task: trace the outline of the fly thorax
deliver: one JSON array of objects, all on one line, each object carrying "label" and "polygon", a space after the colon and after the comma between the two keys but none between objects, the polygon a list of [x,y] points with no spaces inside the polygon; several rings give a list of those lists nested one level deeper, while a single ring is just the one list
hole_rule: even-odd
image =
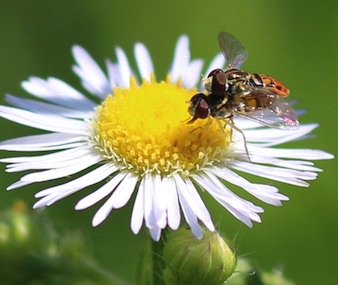
[{"label": "fly thorax", "polygon": [[265,87],[265,86],[264,82],[262,78],[259,74],[255,73],[251,74],[249,74],[248,83],[251,85],[258,87]]},{"label": "fly thorax", "polygon": [[230,94],[234,95],[235,94],[243,90],[244,90],[245,86],[244,86],[248,80],[248,73],[237,69],[231,69],[227,71],[226,70],[225,74],[227,77],[226,91]]}]

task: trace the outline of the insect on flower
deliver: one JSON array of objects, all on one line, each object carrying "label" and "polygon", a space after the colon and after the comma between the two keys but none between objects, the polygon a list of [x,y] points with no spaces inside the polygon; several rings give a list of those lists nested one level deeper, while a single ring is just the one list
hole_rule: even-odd
[{"label": "insect on flower", "polygon": [[246,140],[242,131],[233,123],[232,118],[235,116],[242,116],[272,128],[283,129],[297,129],[299,125],[296,114],[291,107],[283,98],[289,96],[289,90],[278,80],[268,75],[255,73],[250,73],[239,69],[242,64],[247,58],[247,52],[243,45],[233,36],[226,32],[221,32],[218,37],[221,50],[225,58],[228,67],[224,71],[221,69],[216,69],[210,72],[204,83],[208,94],[198,93],[191,98],[188,110],[193,117],[188,123],[192,123],[197,119],[204,119],[211,116],[216,119],[225,121],[225,126],[228,125],[240,132],[243,136],[246,149]]},{"label": "insect on flower", "polygon": [[[55,77],[45,79],[34,76],[23,82],[22,87],[33,97],[29,99],[7,94],[5,100],[12,106],[0,105],[0,118],[41,130],[42,133],[10,139],[0,142],[0,151],[16,152],[0,158],[0,163],[6,163],[7,172],[24,172],[19,180],[8,186],[7,191],[35,184],[37,189],[35,209],[50,206],[76,193],[83,196],[75,205],[76,211],[96,207],[91,225],[97,226],[104,222],[111,213],[132,204],[130,227],[133,234],[138,234],[143,227],[147,227],[153,240],[160,241],[163,229],[178,230],[185,220],[196,238],[201,239],[206,231],[216,231],[213,218],[200,192],[206,193],[237,219],[250,227],[262,221],[260,215],[265,210],[248,199],[252,196],[265,203],[280,207],[288,198],[272,185],[271,180],[302,187],[309,187],[308,181],[316,179],[319,168],[312,166],[311,160],[333,159],[332,155],[317,149],[302,149],[274,148],[284,142],[289,142],[308,136],[318,124],[305,124],[294,132],[277,131],[243,120],[239,125],[238,116],[244,116],[273,127],[291,129],[298,125],[295,114],[283,99],[288,94],[277,81],[267,76],[246,73],[238,69],[246,57],[245,49],[232,35],[220,33],[220,44],[228,64],[227,69],[211,76],[204,82],[207,90],[205,94],[193,96],[203,68],[201,59],[190,59],[189,38],[183,35],[177,41],[173,60],[166,80],[156,81],[154,68],[149,51],[142,43],[136,43],[134,47],[136,66],[141,76],[134,75],[128,59],[122,48],[116,48],[116,62],[107,60],[107,69],[105,73],[85,49],[77,45],[72,48],[75,64],[72,69],[82,82],[82,91]],[[247,145],[252,161],[246,161],[242,142],[230,141],[236,128],[247,136]],[[195,125],[182,124],[182,120],[187,114],[186,106],[181,101],[193,97],[189,109],[195,120],[201,118]],[[242,177],[242,173],[268,179],[268,183],[259,184]],[[212,62],[220,62],[215,66],[223,66],[222,56],[217,55]],[[206,120],[208,128],[192,131],[193,127],[202,126]],[[248,197],[241,197],[242,192],[246,192]],[[218,86],[225,89],[219,93]]]}]

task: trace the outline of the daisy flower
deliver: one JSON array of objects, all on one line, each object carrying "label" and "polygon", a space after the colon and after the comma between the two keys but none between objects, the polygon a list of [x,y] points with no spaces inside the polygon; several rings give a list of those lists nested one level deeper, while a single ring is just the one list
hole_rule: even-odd
[{"label": "daisy flower", "polygon": [[[22,83],[22,87],[35,98],[26,99],[7,94],[5,99],[12,107],[0,105],[0,116],[8,120],[45,131],[41,134],[7,140],[0,143],[0,150],[30,152],[44,152],[40,155],[3,158],[1,162],[7,163],[7,172],[31,171],[6,189],[11,190],[31,184],[68,177],[68,182],[57,180],[56,186],[40,190],[35,196],[40,199],[35,203],[34,208],[49,206],[62,199],[93,184],[96,190],[81,199],[75,206],[75,210],[81,210],[100,203],[92,221],[93,227],[101,224],[112,211],[125,206],[130,200],[134,200],[130,223],[132,232],[138,234],[144,222],[154,240],[159,240],[163,228],[169,227],[175,231],[181,223],[182,215],[196,237],[202,238],[202,223],[210,232],[215,229],[211,216],[200,195],[203,190],[210,195],[236,218],[251,227],[254,222],[261,222],[259,214],[263,212],[262,208],[242,198],[231,190],[231,186],[237,186],[263,202],[277,206],[289,198],[278,192],[277,188],[270,185],[272,180],[303,187],[310,186],[306,181],[315,179],[319,170],[309,160],[331,159],[332,155],[319,150],[273,148],[280,144],[305,137],[319,125],[313,124],[302,125],[299,129],[287,131],[271,129],[250,121],[235,118],[233,123],[245,133],[250,160],[247,155],[241,134],[229,128],[222,130],[214,119],[210,119],[207,127],[205,120],[198,120],[192,124],[186,124],[189,117],[187,101],[203,87],[201,74],[225,65],[222,54],[218,54],[207,68],[203,69],[203,60],[190,58],[189,41],[185,35],[178,39],[172,64],[166,80],[156,81],[152,60],[146,47],[140,43],[135,44],[134,53],[138,72],[133,70],[124,51],[116,47],[116,62],[106,60],[106,73],[102,70],[86,50],[79,46],[73,46],[72,51],[76,63],[72,69],[80,79],[84,92],[77,90],[62,80],[52,77],[46,79],[31,77]],[[240,173],[247,173],[268,179],[267,185],[253,183],[242,177]]]}]

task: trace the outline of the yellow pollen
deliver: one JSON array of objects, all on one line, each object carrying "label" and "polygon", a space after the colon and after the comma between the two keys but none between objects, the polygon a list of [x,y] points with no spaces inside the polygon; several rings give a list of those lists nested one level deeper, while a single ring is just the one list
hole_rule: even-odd
[{"label": "yellow pollen", "polygon": [[231,139],[231,131],[228,127],[222,130],[213,118],[196,120],[193,124],[186,124],[190,117],[187,103],[197,91],[182,87],[180,83],[171,83],[169,77],[164,81],[158,83],[153,80],[138,86],[132,76],[130,88],[117,88],[113,90],[114,95],[108,95],[105,101],[97,108],[96,117],[93,123],[93,139],[107,160],[112,160],[120,165],[121,169],[127,168],[140,175],[149,172],[156,172],[161,175],[169,175],[174,172],[179,172],[184,175],[189,175],[193,172],[218,161],[226,155]]}]

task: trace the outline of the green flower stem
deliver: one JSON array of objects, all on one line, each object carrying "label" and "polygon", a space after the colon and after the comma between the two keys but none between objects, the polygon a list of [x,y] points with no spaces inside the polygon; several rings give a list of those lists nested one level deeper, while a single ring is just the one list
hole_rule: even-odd
[{"label": "green flower stem", "polygon": [[159,242],[157,242],[152,240],[152,255],[153,281],[152,285],[165,285],[165,282],[163,278],[163,272],[165,265],[165,263],[163,259],[163,249],[165,241],[164,231]]}]

